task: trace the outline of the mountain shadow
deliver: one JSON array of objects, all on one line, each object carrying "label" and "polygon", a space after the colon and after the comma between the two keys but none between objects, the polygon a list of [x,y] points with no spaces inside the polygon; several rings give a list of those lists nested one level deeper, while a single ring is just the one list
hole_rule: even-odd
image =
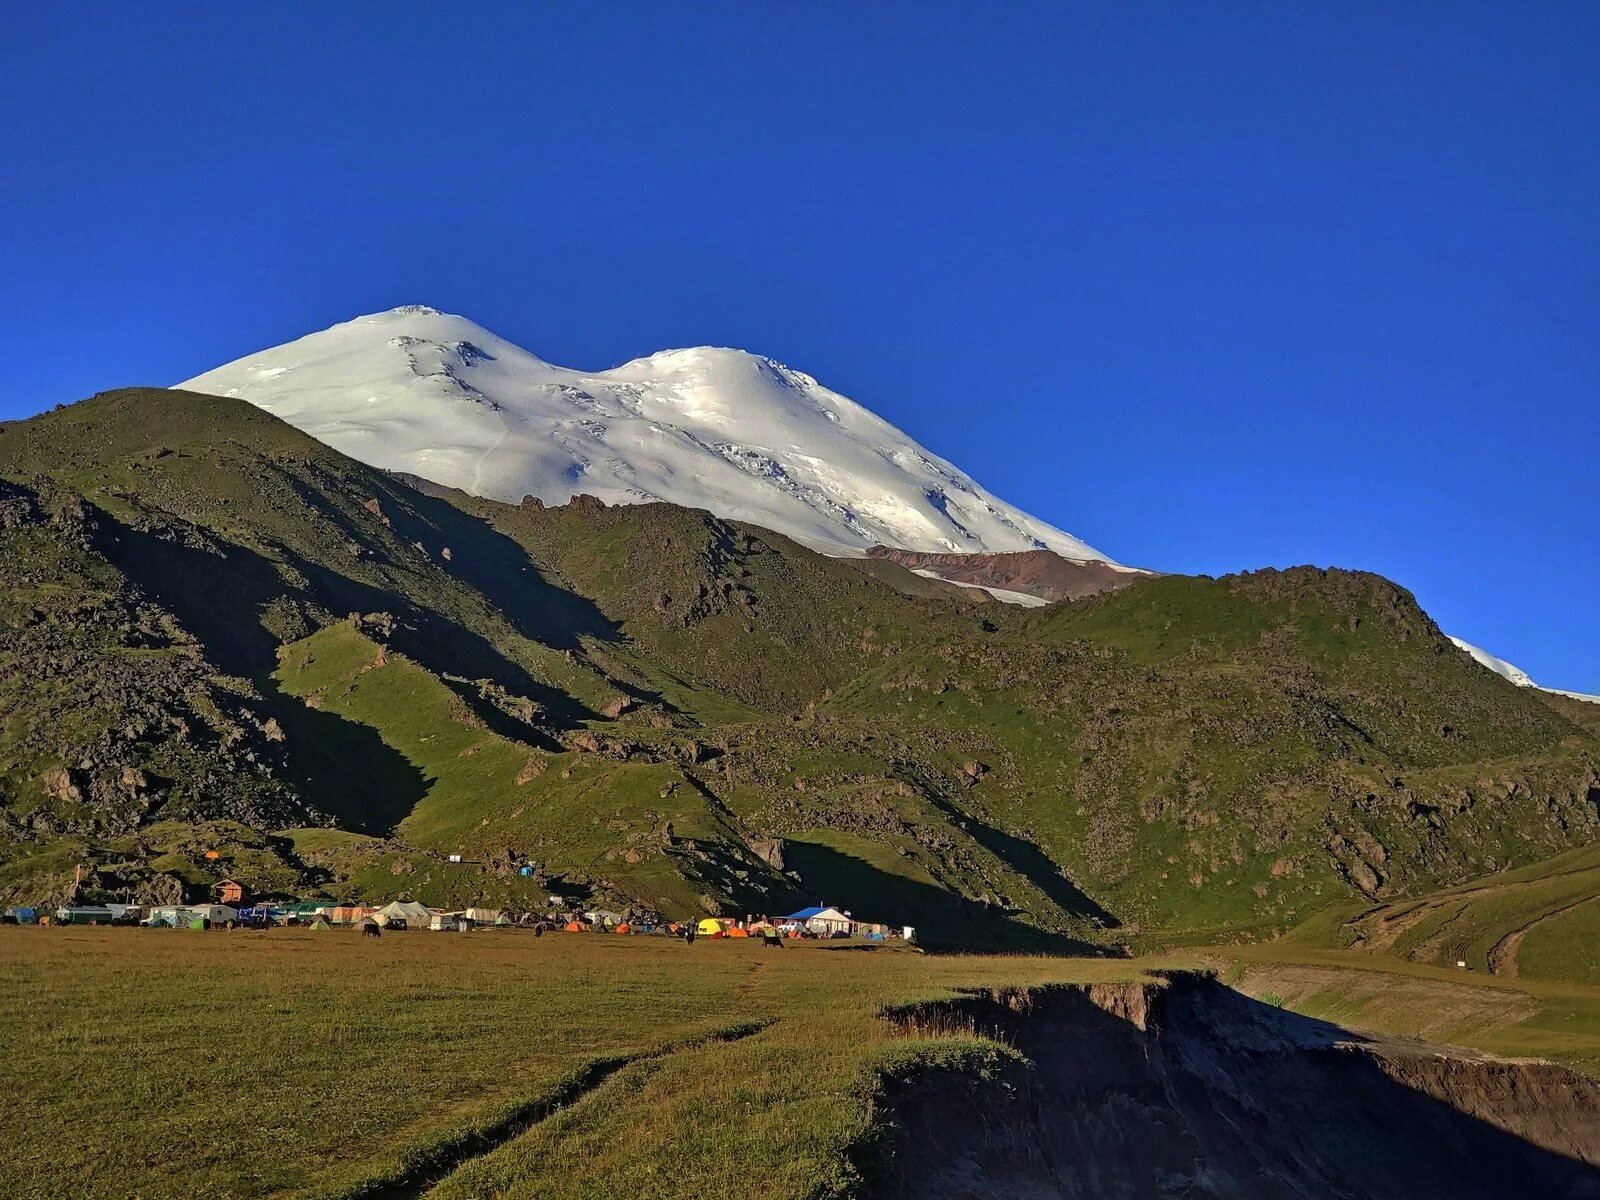
[{"label": "mountain shadow", "polygon": [[1060,909],[1074,917],[1091,921],[1105,929],[1120,928],[1121,920],[1085,893],[1034,843],[1007,833],[932,794],[929,799],[951,822],[955,823],[993,854],[1030,881]]},{"label": "mountain shadow", "polygon": [[623,641],[616,625],[590,600],[549,580],[520,544],[497,530],[485,520],[462,510],[448,500],[431,495],[390,476],[388,495],[395,501],[392,523],[396,535],[408,541],[419,541],[424,534],[450,548],[449,573],[489,599],[523,635],[557,650],[578,650],[586,638],[602,642]]},{"label": "mountain shadow", "polygon": [[311,708],[297,697],[282,692],[270,678],[263,690],[284,732],[287,768],[302,797],[318,812],[333,817],[341,828],[377,836],[388,836],[426,795],[430,782],[422,772],[384,742],[375,730],[327,710]]},{"label": "mountain shadow", "polygon": [[565,692],[541,682],[498,650],[487,638],[401,594],[356,580],[283,549],[284,566],[307,581],[306,587],[291,587],[277,565],[260,553],[231,542],[216,549],[202,548],[121,524],[104,513],[97,513],[106,557],[201,642],[209,660],[226,673],[258,679],[274,669],[278,644],[296,634],[275,635],[262,621],[270,606],[286,603],[301,612],[305,635],[315,630],[313,612],[320,610],[322,620],[350,612],[389,612],[398,622],[388,641],[434,674],[487,678],[538,703],[554,724],[565,728],[594,715]]},{"label": "mountain shadow", "polygon": [[1080,939],[1036,928],[1012,919],[1003,911],[927,883],[886,872],[864,860],[817,843],[788,840],[783,845],[785,864],[799,872],[803,882],[787,899],[796,907],[826,902],[851,912],[856,919],[897,926],[914,925],[917,942],[927,948],[1093,955],[1105,954],[1104,950]]}]

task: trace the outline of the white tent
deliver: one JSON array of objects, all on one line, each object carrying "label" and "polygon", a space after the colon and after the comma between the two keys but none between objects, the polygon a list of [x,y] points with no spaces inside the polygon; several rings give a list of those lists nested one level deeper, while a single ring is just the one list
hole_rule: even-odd
[{"label": "white tent", "polygon": [[836,933],[853,933],[856,923],[849,914],[831,906],[819,905],[798,911],[783,918],[783,922],[802,925],[811,932],[825,936],[830,936]]},{"label": "white tent", "polygon": [[427,928],[433,912],[422,904],[412,901],[394,901],[377,911],[374,918],[380,926],[386,926],[397,920],[403,921],[407,928]]}]

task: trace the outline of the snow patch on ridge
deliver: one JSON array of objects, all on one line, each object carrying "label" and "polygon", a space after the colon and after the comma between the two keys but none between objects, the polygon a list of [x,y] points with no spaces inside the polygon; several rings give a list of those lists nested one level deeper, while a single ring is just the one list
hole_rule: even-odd
[{"label": "snow patch on ridge", "polygon": [[1454,636],[1450,636],[1451,642],[1466,652],[1481,665],[1509,680],[1520,687],[1534,687],[1538,686],[1528,673],[1508,662],[1480,648]]},{"label": "snow patch on ridge", "polygon": [[1583,701],[1600,704],[1600,696],[1547,687],[1538,684],[1527,672],[1479,647],[1451,635],[1447,635],[1452,643],[1467,653],[1478,663],[1520,687],[1530,688]]}]

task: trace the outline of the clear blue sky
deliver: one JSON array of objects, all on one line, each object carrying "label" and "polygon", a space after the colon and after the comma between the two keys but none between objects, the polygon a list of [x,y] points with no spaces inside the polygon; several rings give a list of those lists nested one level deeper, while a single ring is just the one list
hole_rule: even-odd
[{"label": "clear blue sky", "polygon": [[466,314],[554,362],[596,368],[671,345],[723,343],[774,355],[875,409],[1006,497],[1126,561],[1193,573],[1308,562],[1374,569],[1409,585],[1446,628],[1521,664],[1543,683],[1600,693],[1600,3],[929,4],[642,4],[10,5],[0,57],[0,305],[6,338],[0,416],[17,417],[115,385],[163,384],[360,313],[415,301]]}]

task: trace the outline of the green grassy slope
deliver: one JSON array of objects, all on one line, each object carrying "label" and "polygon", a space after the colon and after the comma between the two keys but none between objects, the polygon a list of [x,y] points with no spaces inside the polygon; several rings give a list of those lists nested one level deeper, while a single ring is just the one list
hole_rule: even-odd
[{"label": "green grassy slope", "polygon": [[[456,900],[448,855],[501,865],[502,893],[528,907],[541,907],[549,887],[542,878],[587,883],[601,876],[610,892],[644,897],[674,912],[694,911],[700,891],[715,890],[714,861],[697,857],[742,845],[728,813],[691,781],[678,760],[622,761],[578,748],[549,752],[495,733],[433,675],[402,656],[389,654],[351,623],[341,623],[284,648],[277,679],[289,693],[374,730],[416,770],[424,788],[395,828],[401,843],[424,853],[413,861],[390,855],[387,879],[363,880],[367,896],[409,894],[432,904]],[[743,854],[738,864],[752,874],[739,894],[753,904],[761,899],[765,863]],[[541,883],[525,882],[512,868],[527,863],[538,865]]]},{"label": "green grassy slope", "polygon": [[1508,978],[1522,977],[1585,983],[1600,982],[1600,965],[1594,937],[1600,901],[1600,846],[1588,845],[1537,863],[1500,872],[1457,886],[1386,904],[1324,912],[1293,931],[1294,942],[1383,954],[1444,967],[1465,963],[1469,969]]},{"label": "green grassy slope", "polygon": [[[131,389],[0,428],[0,549],[9,548],[0,739],[0,887],[8,898],[59,893],[69,865],[88,861],[95,886],[199,889],[224,868],[299,890],[531,904],[558,880],[589,896],[681,910],[759,911],[824,900],[966,944],[1196,940],[1277,933],[1324,909],[1389,902],[1587,846],[1599,828],[1600,729],[1575,708],[1515,689],[1457,652],[1404,590],[1369,574],[1304,568],[1215,579],[1156,577],[1094,599],[1034,611],[904,590],[765,531],[670,506],[502,506],[370,470],[240,401]],[[124,764],[146,772],[136,799],[118,792]],[[322,845],[307,831],[336,826],[348,840]],[[179,845],[171,818],[205,831]],[[534,883],[509,868],[539,863]]]},{"label": "green grassy slope", "polygon": [[1095,599],[1022,616],[983,639],[954,639],[898,656],[838,691],[826,710],[861,721],[890,722],[920,763],[974,759],[990,768],[949,802],[1039,846],[1075,880],[1093,879],[1105,907],[1171,935],[1279,930],[1335,898],[1404,894],[1546,855],[1594,835],[1597,775],[1593,741],[1546,704],[1468,663],[1402,590],[1373,576],[1301,569],[1220,580],[1157,578]]}]

